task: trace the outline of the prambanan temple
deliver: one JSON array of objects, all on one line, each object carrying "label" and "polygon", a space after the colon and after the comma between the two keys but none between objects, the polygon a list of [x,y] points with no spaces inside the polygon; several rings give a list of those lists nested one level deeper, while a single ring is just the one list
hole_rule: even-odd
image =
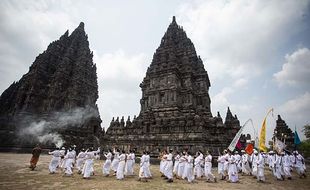
[{"label": "prambanan temple", "polygon": [[102,132],[100,125],[101,121],[96,103],[98,96],[98,90],[96,70],[96,65],[92,62],[93,55],[89,48],[88,37],[84,30],[84,23],[82,23],[69,35],[68,30],[57,40],[51,43],[45,51],[38,56],[30,67],[28,73],[24,75],[19,81],[12,84],[2,94],[0,98],[0,144],[7,147],[20,146],[25,147],[29,141],[23,142],[22,138],[16,134],[23,128],[30,125],[30,122],[36,122],[49,118],[56,112],[63,112],[67,113],[78,108],[83,108],[88,115],[86,120],[77,125],[69,126],[62,126],[65,128],[57,128],[57,132],[63,135],[64,140],[69,144],[83,145],[98,145],[100,136]]},{"label": "prambanan temple", "polygon": [[174,16],[173,19],[162,39],[160,44],[153,56],[152,61],[140,86],[142,90],[142,97],[140,101],[141,109],[139,115],[132,120],[128,117],[126,122],[124,117],[113,118],[105,135],[102,143],[105,148],[116,146],[123,149],[135,148],[139,151],[146,149],[154,153],[167,148],[171,148],[177,150],[187,149],[194,151],[199,149],[204,151],[209,150],[217,153],[227,147],[237,132],[240,128],[240,123],[236,115],[234,117],[229,108],[224,122],[219,113],[213,118],[210,106],[211,102],[209,94],[210,82],[208,74],[200,57],[196,55],[195,47],[182,28],[177,23]]},{"label": "prambanan temple", "polygon": [[132,119],[113,118],[105,134],[100,126],[101,121],[96,103],[98,96],[98,90],[96,70],[96,65],[92,62],[93,55],[89,48],[88,38],[84,30],[83,22],[69,35],[68,31],[57,40],[51,43],[45,51],[38,56],[30,67],[29,72],[3,92],[0,98],[0,131],[1,147],[25,146],[17,134],[21,129],[30,125],[33,120],[39,121],[48,118],[55,113],[69,112],[78,108],[90,109],[93,114],[81,123],[67,126],[63,128],[57,128],[57,132],[62,135],[67,144],[75,144],[79,146],[96,146],[100,144],[105,149],[114,146],[124,149],[134,148],[139,151],[146,149],[154,153],[162,149],[171,148],[176,150],[187,149],[194,151],[199,149],[204,151],[209,150],[217,152],[227,147],[240,128],[240,124],[237,116],[232,114],[229,107],[224,121],[218,112],[217,116],[212,116],[210,105],[211,101],[209,94],[210,82],[208,74],[200,57],[196,55],[195,47],[182,28],[177,23],[174,16],[172,21],[163,37],[159,46],[153,56],[152,61],[140,86],[142,90],[141,107],[140,114]]}]

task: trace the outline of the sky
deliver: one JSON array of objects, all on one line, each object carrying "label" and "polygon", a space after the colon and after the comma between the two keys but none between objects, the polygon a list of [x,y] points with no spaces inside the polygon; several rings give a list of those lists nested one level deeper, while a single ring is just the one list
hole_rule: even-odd
[{"label": "sky", "polygon": [[259,133],[263,119],[270,108],[274,108],[274,114],[267,117],[267,140],[271,139],[277,117],[279,113],[292,130],[296,127],[300,137],[304,139],[303,126],[310,123],[310,0],[233,0],[211,0],[201,1],[179,0],[161,0],[155,1],[139,0],[125,1],[117,0],[113,1],[81,0],[64,1],[58,0],[43,1],[37,0],[0,0],[0,94],[14,81],[18,81],[29,69],[36,57],[45,50],[50,42],[58,39],[68,28],[71,33],[81,22],[85,22],[85,30],[88,35],[91,49],[94,53],[94,63],[96,63],[99,89],[99,98],[97,102],[104,128],[108,127],[112,117],[138,115],[140,110],[140,100],[142,93],[139,85],[142,81],[148,67],[151,63],[152,57],[174,15],[178,24],[182,26],[194,44],[197,53],[202,58],[205,68],[208,72],[211,83],[210,91],[212,115],[216,115],[219,110],[224,120],[228,105],[232,112],[237,115],[242,126],[250,117],[253,121],[255,129],[250,125],[246,127],[245,131],[253,135],[255,130]]}]

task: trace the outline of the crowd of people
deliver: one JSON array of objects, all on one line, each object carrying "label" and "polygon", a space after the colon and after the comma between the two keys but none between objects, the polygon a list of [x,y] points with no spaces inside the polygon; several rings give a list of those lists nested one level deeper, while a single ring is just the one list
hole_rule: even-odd
[{"label": "crowd of people", "polygon": [[[244,175],[253,176],[259,182],[265,182],[265,170],[270,169],[277,180],[292,180],[292,172],[296,172],[300,178],[306,178],[306,167],[304,159],[302,155],[296,151],[291,152],[293,153],[283,151],[278,153],[271,151],[266,153],[255,150],[250,154],[243,150],[232,152],[228,150],[224,150],[216,159],[217,165],[218,179],[234,183],[239,182],[239,175]],[[134,150],[126,151],[115,148],[102,153],[99,148],[96,150],[91,149],[82,149],[77,156],[74,146],[67,149],[63,148],[55,150],[48,153],[53,156],[48,167],[51,174],[55,173],[59,169],[64,173],[64,177],[73,175],[73,169],[76,168],[78,174],[82,175],[84,179],[89,179],[94,173],[94,159],[100,159],[100,155],[105,157],[102,167],[102,172],[103,176],[115,176],[117,180],[121,180],[128,176],[134,176],[134,170],[136,157]],[[160,161],[159,170],[163,179],[170,183],[175,179],[186,180],[190,183],[194,183],[198,180],[206,180],[206,182],[217,182],[217,178],[212,171],[212,166],[213,158],[210,152],[206,152],[205,156],[201,150],[193,154],[188,151],[184,151],[180,152],[171,150],[163,150],[159,156]],[[153,177],[150,168],[150,152],[144,150],[140,159],[138,177],[139,181],[147,181]]]}]

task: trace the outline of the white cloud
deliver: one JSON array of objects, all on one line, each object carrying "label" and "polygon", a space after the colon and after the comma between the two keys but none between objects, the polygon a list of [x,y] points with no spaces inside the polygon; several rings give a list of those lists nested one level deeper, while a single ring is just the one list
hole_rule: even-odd
[{"label": "white cloud", "polygon": [[97,102],[102,120],[103,120],[102,127],[107,128],[112,117],[123,116],[127,119],[127,116],[131,114],[131,119],[134,114],[139,115],[139,101],[141,97],[141,90],[139,86],[142,80],[145,75],[146,69],[150,61],[148,60],[146,55],[142,53],[138,54],[128,54],[122,50],[118,50],[118,51],[101,55],[97,55],[95,52],[94,61],[96,63],[97,69],[99,92],[99,98]]},{"label": "white cloud", "polygon": [[178,11],[178,18],[203,57],[207,59],[206,64],[212,80],[229,76],[233,78],[250,77],[256,76],[266,71],[266,67],[269,67],[282,44],[288,41],[289,37],[299,31],[301,27],[298,23],[302,22],[303,16],[306,12],[310,1],[265,1],[259,0],[251,1],[243,0],[237,1],[218,0],[214,1],[199,1],[183,4]]},{"label": "white cloud", "polygon": [[294,130],[294,126],[296,126],[300,137],[304,139],[305,137],[303,132],[302,131],[303,126],[310,123],[310,118],[309,120],[310,112],[310,92],[307,91],[307,92],[285,102],[277,108],[278,111],[284,120],[285,120],[292,130]]},{"label": "white cloud", "polygon": [[248,80],[244,78],[241,78],[239,79],[234,82],[234,86],[239,88],[244,87],[248,84]]},{"label": "white cloud", "polygon": [[285,57],[286,63],[283,64],[282,69],[282,70],[274,74],[274,79],[278,82],[279,86],[283,86],[287,85],[294,86],[307,85],[308,90],[310,86],[309,84],[310,78],[310,50],[307,48],[301,48],[292,53],[291,55],[287,54]]},{"label": "white cloud", "polygon": [[289,116],[296,118],[296,119],[302,117],[308,118],[310,114],[310,94],[309,92],[305,92],[304,94],[297,97],[293,99],[289,100],[279,107],[279,110]]},{"label": "white cloud", "polygon": [[[67,13],[62,6],[58,6],[64,3],[57,3],[45,1],[1,1],[0,6],[0,39],[1,43],[0,50],[0,61],[1,59],[0,76],[1,81],[0,88],[1,93],[14,81],[19,80],[21,76],[27,72],[30,65],[35,59],[35,58],[39,53],[44,51],[49,43],[57,39],[69,28],[73,28],[77,26],[79,22],[75,22],[74,16]],[[57,4],[58,8],[54,7]]]}]

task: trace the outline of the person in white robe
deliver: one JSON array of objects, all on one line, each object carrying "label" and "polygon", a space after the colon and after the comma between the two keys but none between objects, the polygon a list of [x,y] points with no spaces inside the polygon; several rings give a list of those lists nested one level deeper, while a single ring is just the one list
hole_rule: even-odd
[{"label": "person in white robe", "polygon": [[203,174],[203,172],[202,168],[204,160],[203,157],[203,155],[199,150],[196,154],[196,158],[194,160],[194,175],[196,179],[198,179],[202,178]]},{"label": "person in white robe", "polygon": [[79,153],[77,157],[76,158],[76,167],[78,171],[79,174],[81,174],[85,159],[85,149],[83,148]]},{"label": "person in white robe", "polygon": [[269,169],[272,170],[274,177],[276,177],[276,164],[275,166],[276,160],[276,154],[272,151],[270,151],[268,156],[269,162],[268,166],[269,164]]},{"label": "person in white robe", "polygon": [[204,171],[206,178],[207,182],[217,182],[217,180],[215,176],[213,175],[211,169],[212,171],[212,156],[208,151],[206,154],[204,167]]},{"label": "person in white robe", "polygon": [[61,169],[61,171],[64,167],[65,163],[65,159],[64,158],[66,154],[66,150],[65,147],[62,147],[61,151],[60,149],[61,156],[60,163],[59,161],[59,166]]},{"label": "person in white robe", "polygon": [[253,163],[257,165],[257,181],[260,182],[265,182],[264,168],[265,162],[264,155],[260,153],[259,155],[258,153],[258,157],[256,163]]},{"label": "person in white robe", "polygon": [[228,181],[234,183],[238,182],[239,181],[237,168],[236,163],[235,157],[229,153],[231,152],[229,150],[228,153],[229,154],[228,161]]},{"label": "person in white robe", "polygon": [[148,168],[147,170],[148,165],[147,167],[147,162],[146,151],[144,151],[142,156],[140,160],[139,176],[139,181],[142,181],[143,180],[147,182],[148,181],[147,178],[148,178],[147,173]]},{"label": "person in white robe", "polygon": [[225,161],[225,156],[223,155],[219,155],[218,158],[217,163],[218,161],[218,175],[219,175],[221,180],[225,180],[226,176],[225,173],[224,166],[226,159]]},{"label": "person in white robe", "polygon": [[133,149],[131,153],[132,163],[132,167],[131,165],[132,171],[132,175],[134,175],[134,171],[135,161],[135,150]]},{"label": "person in white robe", "polygon": [[103,165],[103,169],[102,169],[104,177],[105,176],[109,176],[110,174],[111,163],[112,161],[111,162],[112,156],[112,151],[110,148],[107,153],[104,153],[104,155],[106,159]]},{"label": "person in white robe", "polygon": [[293,170],[295,166],[294,167],[295,160],[295,156],[294,155],[295,151],[294,150],[292,154],[290,154],[291,171],[292,173],[293,171]]},{"label": "person in white robe", "polygon": [[285,177],[289,180],[293,179],[292,178],[291,171],[291,159],[289,154],[285,153],[285,155],[283,157],[283,169]]},{"label": "person in white robe", "polygon": [[152,179],[152,175],[150,169],[150,152],[148,151],[146,151],[146,155],[145,159],[147,167],[146,168],[146,174],[148,179]]},{"label": "person in white robe", "polygon": [[224,150],[224,151],[223,155],[225,160],[224,165],[224,169],[225,179],[227,179],[228,175],[228,169],[229,161],[228,160],[230,156],[227,150]]},{"label": "person in white robe", "polygon": [[242,167],[241,164],[241,156],[240,156],[238,151],[235,151],[234,158],[235,156],[236,164],[238,172],[241,172]]},{"label": "person in white robe", "polygon": [[93,149],[91,148],[88,150],[86,150],[85,155],[85,161],[82,172],[84,180],[85,179],[89,179],[92,174],[93,176],[94,172],[93,163],[94,155],[95,153],[99,153],[100,152],[100,148],[99,147],[97,151],[93,151]]},{"label": "person in white robe", "polygon": [[167,182],[169,183],[173,182],[173,159],[172,161],[173,157],[173,153],[172,155],[173,150],[169,150],[169,154],[166,155],[166,160],[165,173],[164,171],[166,178],[167,176]]},{"label": "person in white robe", "polygon": [[180,157],[180,153],[177,151],[175,156],[174,159],[173,173],[175,177],[176,176],[177,178],[178,173],[179,163]]},{"label": "person in white robe", "polygon": [[179,162],[177,172],[177,177],[175,178],[180,179],[181,179],[183,175],[184,169],[187,161],[186,154],[185,152],[182,152],[182,154],[179,159]]},{"label": "person in white robe", "polygon": [[116,174],[116,179],[120,180],[124,179],[125,163],[126,165],[125,161],[126,163],[125,158],[126,160],[126,155],[124,150],[121,151],[123,152],[119,155],[118,160],[119,158],[119,162]]},{"label": "person in white robe", "polygon": [[112,164],[112,167],[111,168],[114,172],[113,176],[114,175],[116,175],[117,170],[119,162],[119,149],[115,149],[114,147],[113,154],[113,160],[111,164]]},{"label": "person in white robe", "polygon": [[51,152],[48,153],[53,156],[52,157],[52,158],[49,165],[49,172],[52,174],[54,174],[56,171],[60,161],[60,158],[61,154],[59,149],[55,150]]},{"label": "person in white robe", "polygon": [[162,174],[161,177],[165,177],[164,171],[165,163],[164,156],[166,158],[165,154],[166,155],[167,154],[166,150],[165,150],[161,152],[159,156],[160,162],[160,167],[159,165],[160,169],[160,173]]},{"label": "person in white robe", "polygon": [[[182,179],[186,179],[187,177],[187,175],[188,171],[187,171],[190,166],[189,166],[187,165],[191,164],[192,166],[191,166],[193,169],[193,164],[194,163],[189,163],[188,160],[189,155],[188,152],[185,152],[185,156],[186,160],[184,167],[184,169],[182,175]],[[193,161],[193,157],[191,156],[192,161]],[[193,172],[192,173],[193,175]]]},{"label": "person in white robe", "polygon": [[304,168],[305,162],[303,156],[296,151],[294,155],[295,155],[296,160],[295,163],[295,167],[298,174],[300,178],[306,177],[305,168],[305,166]]},{"label": "person in white robe", "polygon": [[75,148],[76,150],[76,145],[73,145],[72,147],[72,151],[71,151],[73,155],[74,159],[73,157],[73,164],[77,163],[76,162],[76,152]]},{"label": "person in white robe", "polygon": [[74,157],[75,159],[74,155],[74,152],[72,152],[72,149],[69,149],[65,157],[65,176],[71,176],[73,175],[73,171]]},{"label": "person in white robe", "polygon": [[257,176],[257,166],[258,152],[257,150],[254,150],[251,156],[252,170],[251,174],[252,174],[255,179]]},{"label": "person in white robe", "polygon": [[168,153],[165,149],[162,155],[161,160],[160,170],[163,175],[163,177],[167,178],[166,169],[167,165],[167,161]]},{"label": "person in white robe", "polygon": [[283,157],[282,153],[278,153],[276,156],[275,165],[275,175],[277,180],[284,180],[283,162]]},{"label": "person in white robe", "polygon": [[126,165],[125,174],[126,176],[130,176],[134,175],[133,165],[134,159],[134,155],[132,150],[130,150],[128,154],[126,156]]},{"label": "person in white robe", "polygon": [[242,156],[241,155],[242,170],[242,175],[249,175],[251,174],[251,170],[249,162],[249,158],[250,159],[248,154],[243,150],[241,150]]},{"label": "person in white robe", "polygon": [[195,178],[193,172],[193,164],[194,158],[192,157],[190,152],[188,152],[187,155],[187,160],[186,169],[185,167],[187,181],[190,183],[193,183]]}]

